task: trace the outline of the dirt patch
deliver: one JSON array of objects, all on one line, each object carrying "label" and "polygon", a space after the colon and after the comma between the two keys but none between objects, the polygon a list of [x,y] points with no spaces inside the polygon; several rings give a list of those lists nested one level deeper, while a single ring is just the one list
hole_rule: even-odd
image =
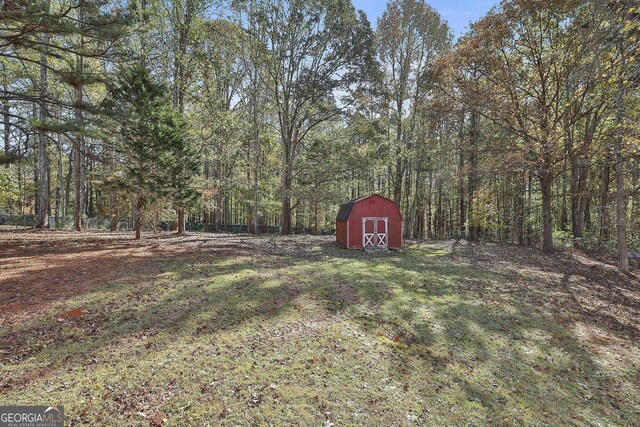
[{"label": "dirt patch", "polygon": [[150,417],[149,424],[150,426],[155,427],[159,427],[163,425],[168,421],[167,417],[163,412],[159,412]]},{"label": "dirt patch", "polygon": [[130,234],[94,232],[75,233],[62,231],[28,231],[0,232],[0,326],[9,326],[20,322],[48,309],[52,303],[66,300],[101,285],[120,280],[142,280],[146,277],[152,277],[163,263],[170,260],[183,259],[196,255],[219,256],[241,256],[254,252],[253,244],[235,236],[223,235],[189,235],[180,237],[170,234],[149,234],[139,241],[133,240]]},{"label": "dirt patch", "polygon": [[81,308],[77,308],[65,312],[58,315],[59,320],[60,319],[73,319],[81,317],[89,313],[87,310],[79,309]]}]

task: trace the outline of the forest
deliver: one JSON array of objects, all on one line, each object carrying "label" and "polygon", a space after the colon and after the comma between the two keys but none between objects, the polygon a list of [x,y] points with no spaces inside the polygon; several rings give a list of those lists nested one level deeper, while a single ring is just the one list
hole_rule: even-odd
[{"label": "forest", "polygon": [[123,226],[137,231],[167,225],[181,234],[190,229],[214,231],[246,230],[251,233],[333,233],[338,206],[350,199],[375,192],[395,200],[403,213],[405,238],[478,240],[540,246],[548,253],[561,246],[617,252],[619,268],[628,272],[628,258],[640,252],[640,73],[636,57],[640,48],[640,9],[633,0],[504,0],[457,38],[439,13],[422,0],[390,0],[378,22],[371,22],[347,0],[3,0],[0,15],[0,101],[3,142],[0,176],[0,211],[4,222],[40,227],[83,229],[97,222],[113,230]]}]

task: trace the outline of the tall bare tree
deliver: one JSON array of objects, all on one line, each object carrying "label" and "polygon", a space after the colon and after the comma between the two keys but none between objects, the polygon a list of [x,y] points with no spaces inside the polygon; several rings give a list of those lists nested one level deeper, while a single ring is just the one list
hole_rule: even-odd
[{"label": "tall bare tree", "polygon": [[290,234],[292,230],[292,194],[296,160],[305,147],[306,138],[312,130],[322,123],[337,117],[351,104],[351,100],[340,93],[348,94],[363,76],[366,69],[372,66],[373,49],[371,28],[364,13],[357,14],[349,0],[266,0],[255,4],[251,9],[257,24],[263,29],[270,52],[266,67],[269,77],[269,92],[278,116],[277,129],[280,135],[281,151],[281,204],[280,225],[282,234]]},{"label": "tall bare tree", "polygon": [[[414,148],[426,141],[417,141],[418,129],[421,118],[418,113],[420,104],[424,102],[430,91],[429,73],[438,55],[444,52],[450,45],[452,36],[448,25],[432,7],[422,0],[395,0],[388,3],[385,11],[379,21],[376,33],[377,56],[382,66],[383,74],[383,92],[386,98],[385,106],[389,108],[390,125],[392,130],[395,165],[392,169],[393,196],[397,204],[401,206],[404,185],[406,194],[410,194],[411,177],[410,164],[415,157]],[[412,231],[413,218],[409,211],[409,200],[405,212],[405,224],[409,235]]]},{"label": "tall bare tree", "polygon": [[[48,53],[46,49],[42,49],[40,53],[39,106],[38,143],[38,171],[40,179],[39,186],[38,221],[36,225],[37,228],[49,228],[50,200],[49,163],[47,132],[47,128],[46,123],[49,119],[48,114],[48,73],[49,69],[48,62]],[[47,31],[42,34],[42,45],[47,47],[51,36]],[[50,10],[50,0],[47,0],[43,3],[45,14],[48,14]]]}]

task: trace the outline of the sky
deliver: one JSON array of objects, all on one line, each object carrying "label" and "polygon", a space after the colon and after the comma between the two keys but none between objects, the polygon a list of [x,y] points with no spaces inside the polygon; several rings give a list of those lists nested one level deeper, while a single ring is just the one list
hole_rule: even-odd
[{"label": "sky", "polygon": [[[427,3],[437,10],[444,19],[447,20],[456,38],[465,33],[469,23],[474,21],[485,15],[491,8],[491,7],[499,2],[498,0],[427,0]],[[361,9],[366,13],[374,28],[378,19],[386,8],[387,0],[352,0],[356,9]]]}]

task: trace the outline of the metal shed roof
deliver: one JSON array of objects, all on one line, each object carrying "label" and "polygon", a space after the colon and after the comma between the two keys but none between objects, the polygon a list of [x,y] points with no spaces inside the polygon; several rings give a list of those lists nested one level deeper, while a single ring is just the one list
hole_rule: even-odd
[{"label": "metal shed roof", "polygon": [[342,205],[341,206],[339,210],[338,214],[336,218],[337,221],[344,221],[348,220],[349,217],[354,205],[354,202],[349,202]]}]

